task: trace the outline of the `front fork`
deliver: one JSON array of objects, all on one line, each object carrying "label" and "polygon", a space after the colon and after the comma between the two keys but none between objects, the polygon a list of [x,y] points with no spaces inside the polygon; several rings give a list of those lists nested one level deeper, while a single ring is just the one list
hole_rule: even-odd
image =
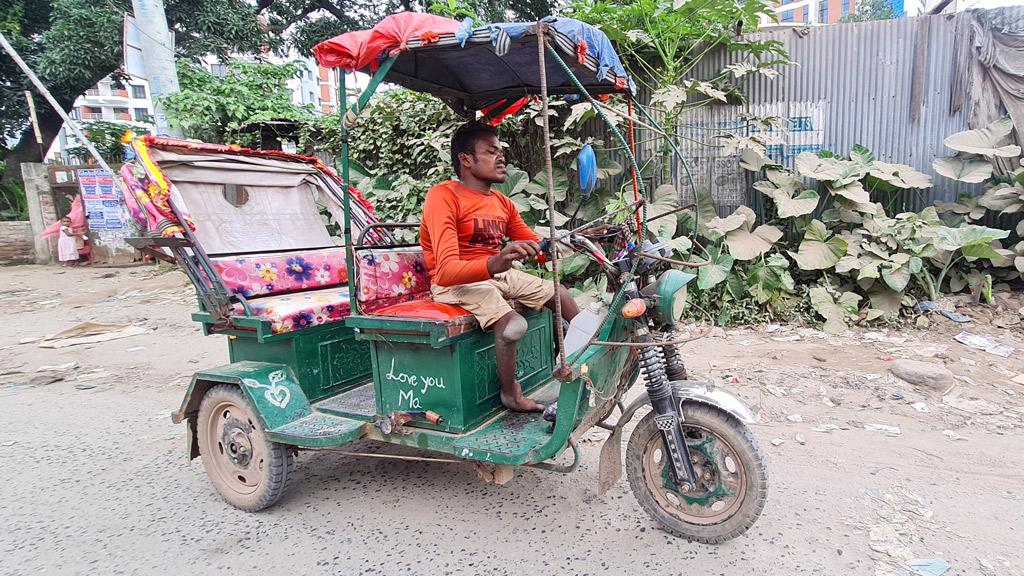
[{"label": "front fork", "polygon": [[655,416],[656,425],[662,433],[669,458],[674,482],[681,490],[688,491],[696,486],[696,477],[685,440],[682,427],[683,417],[680,403],[674,400],[666,371],[666,359],[662,347],[656,344],[649,330],[646,318],[641,316],[634,320],[635,324],[634,333],[636,342],[650,344],[640,348],[639,361],[645,375],[645,385]]}]

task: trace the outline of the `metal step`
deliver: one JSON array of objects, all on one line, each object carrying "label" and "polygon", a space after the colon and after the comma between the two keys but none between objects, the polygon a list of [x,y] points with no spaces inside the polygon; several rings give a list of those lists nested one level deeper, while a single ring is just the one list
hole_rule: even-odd
[{"label": "metal step", "polygon": [[370,426],[366,422],[318,412],[314,413],[269,431],[268,436],[271,440],[296,446],[318,448],[338,446],[358,439],[364,436],[366,432],[364,426]]}]

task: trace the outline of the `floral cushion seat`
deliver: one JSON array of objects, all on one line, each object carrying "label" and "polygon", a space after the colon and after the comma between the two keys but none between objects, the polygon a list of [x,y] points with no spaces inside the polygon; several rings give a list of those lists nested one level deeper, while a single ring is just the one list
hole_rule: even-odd
[{"label": "floral cushion seat", "polygon": [[344,247],[314,249],[260,254],[243,254],[214,257],[211,260],[220,277],[232,292],[248,298],[336,286],[347,283],[348,277]]},{"label": "floral cushion seat", "polygon": [[[350,315],[349,288],[342,286],[323,289],[261,297],[248,301],[255,315],[271,322],[273,334],[281,334],[341,320]],[[245,315],[241,303],[234,305],[234,314]]]},{"label": "floral cushion seat", "polygon": [[361,310],[364,314],[373,314],[379,309],[401,303],[422,300],[430,300],[430,279],[420,246],[412,247],[359,249],[356,254],[356,264],[358,287],[357,299]]}]

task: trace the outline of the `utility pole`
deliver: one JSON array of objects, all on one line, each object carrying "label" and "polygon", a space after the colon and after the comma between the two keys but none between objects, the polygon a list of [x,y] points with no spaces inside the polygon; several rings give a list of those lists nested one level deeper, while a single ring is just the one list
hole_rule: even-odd
[{"label": "utility pole", "polygon": [[181,137],[181,132],[169,126],[162,102],[162,98],[179,91],[179,86],[170,34],[168,27],[163,0],[132,0],[135,23],[140,32],[140,46],[147,78],[154,106],[154,120],[157,134]]}]

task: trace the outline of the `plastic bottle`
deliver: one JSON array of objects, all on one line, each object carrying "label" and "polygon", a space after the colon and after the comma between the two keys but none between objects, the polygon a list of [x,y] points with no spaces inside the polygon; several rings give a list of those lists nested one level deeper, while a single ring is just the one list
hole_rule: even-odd
[{"label": "plastic bottle", "polygon": [[564,342],[567,356],[572,354],[585,346],[600,327],[607,313],[604,303],[597,301],[591,303],[586,309],[581,311],[570,323]]}]

